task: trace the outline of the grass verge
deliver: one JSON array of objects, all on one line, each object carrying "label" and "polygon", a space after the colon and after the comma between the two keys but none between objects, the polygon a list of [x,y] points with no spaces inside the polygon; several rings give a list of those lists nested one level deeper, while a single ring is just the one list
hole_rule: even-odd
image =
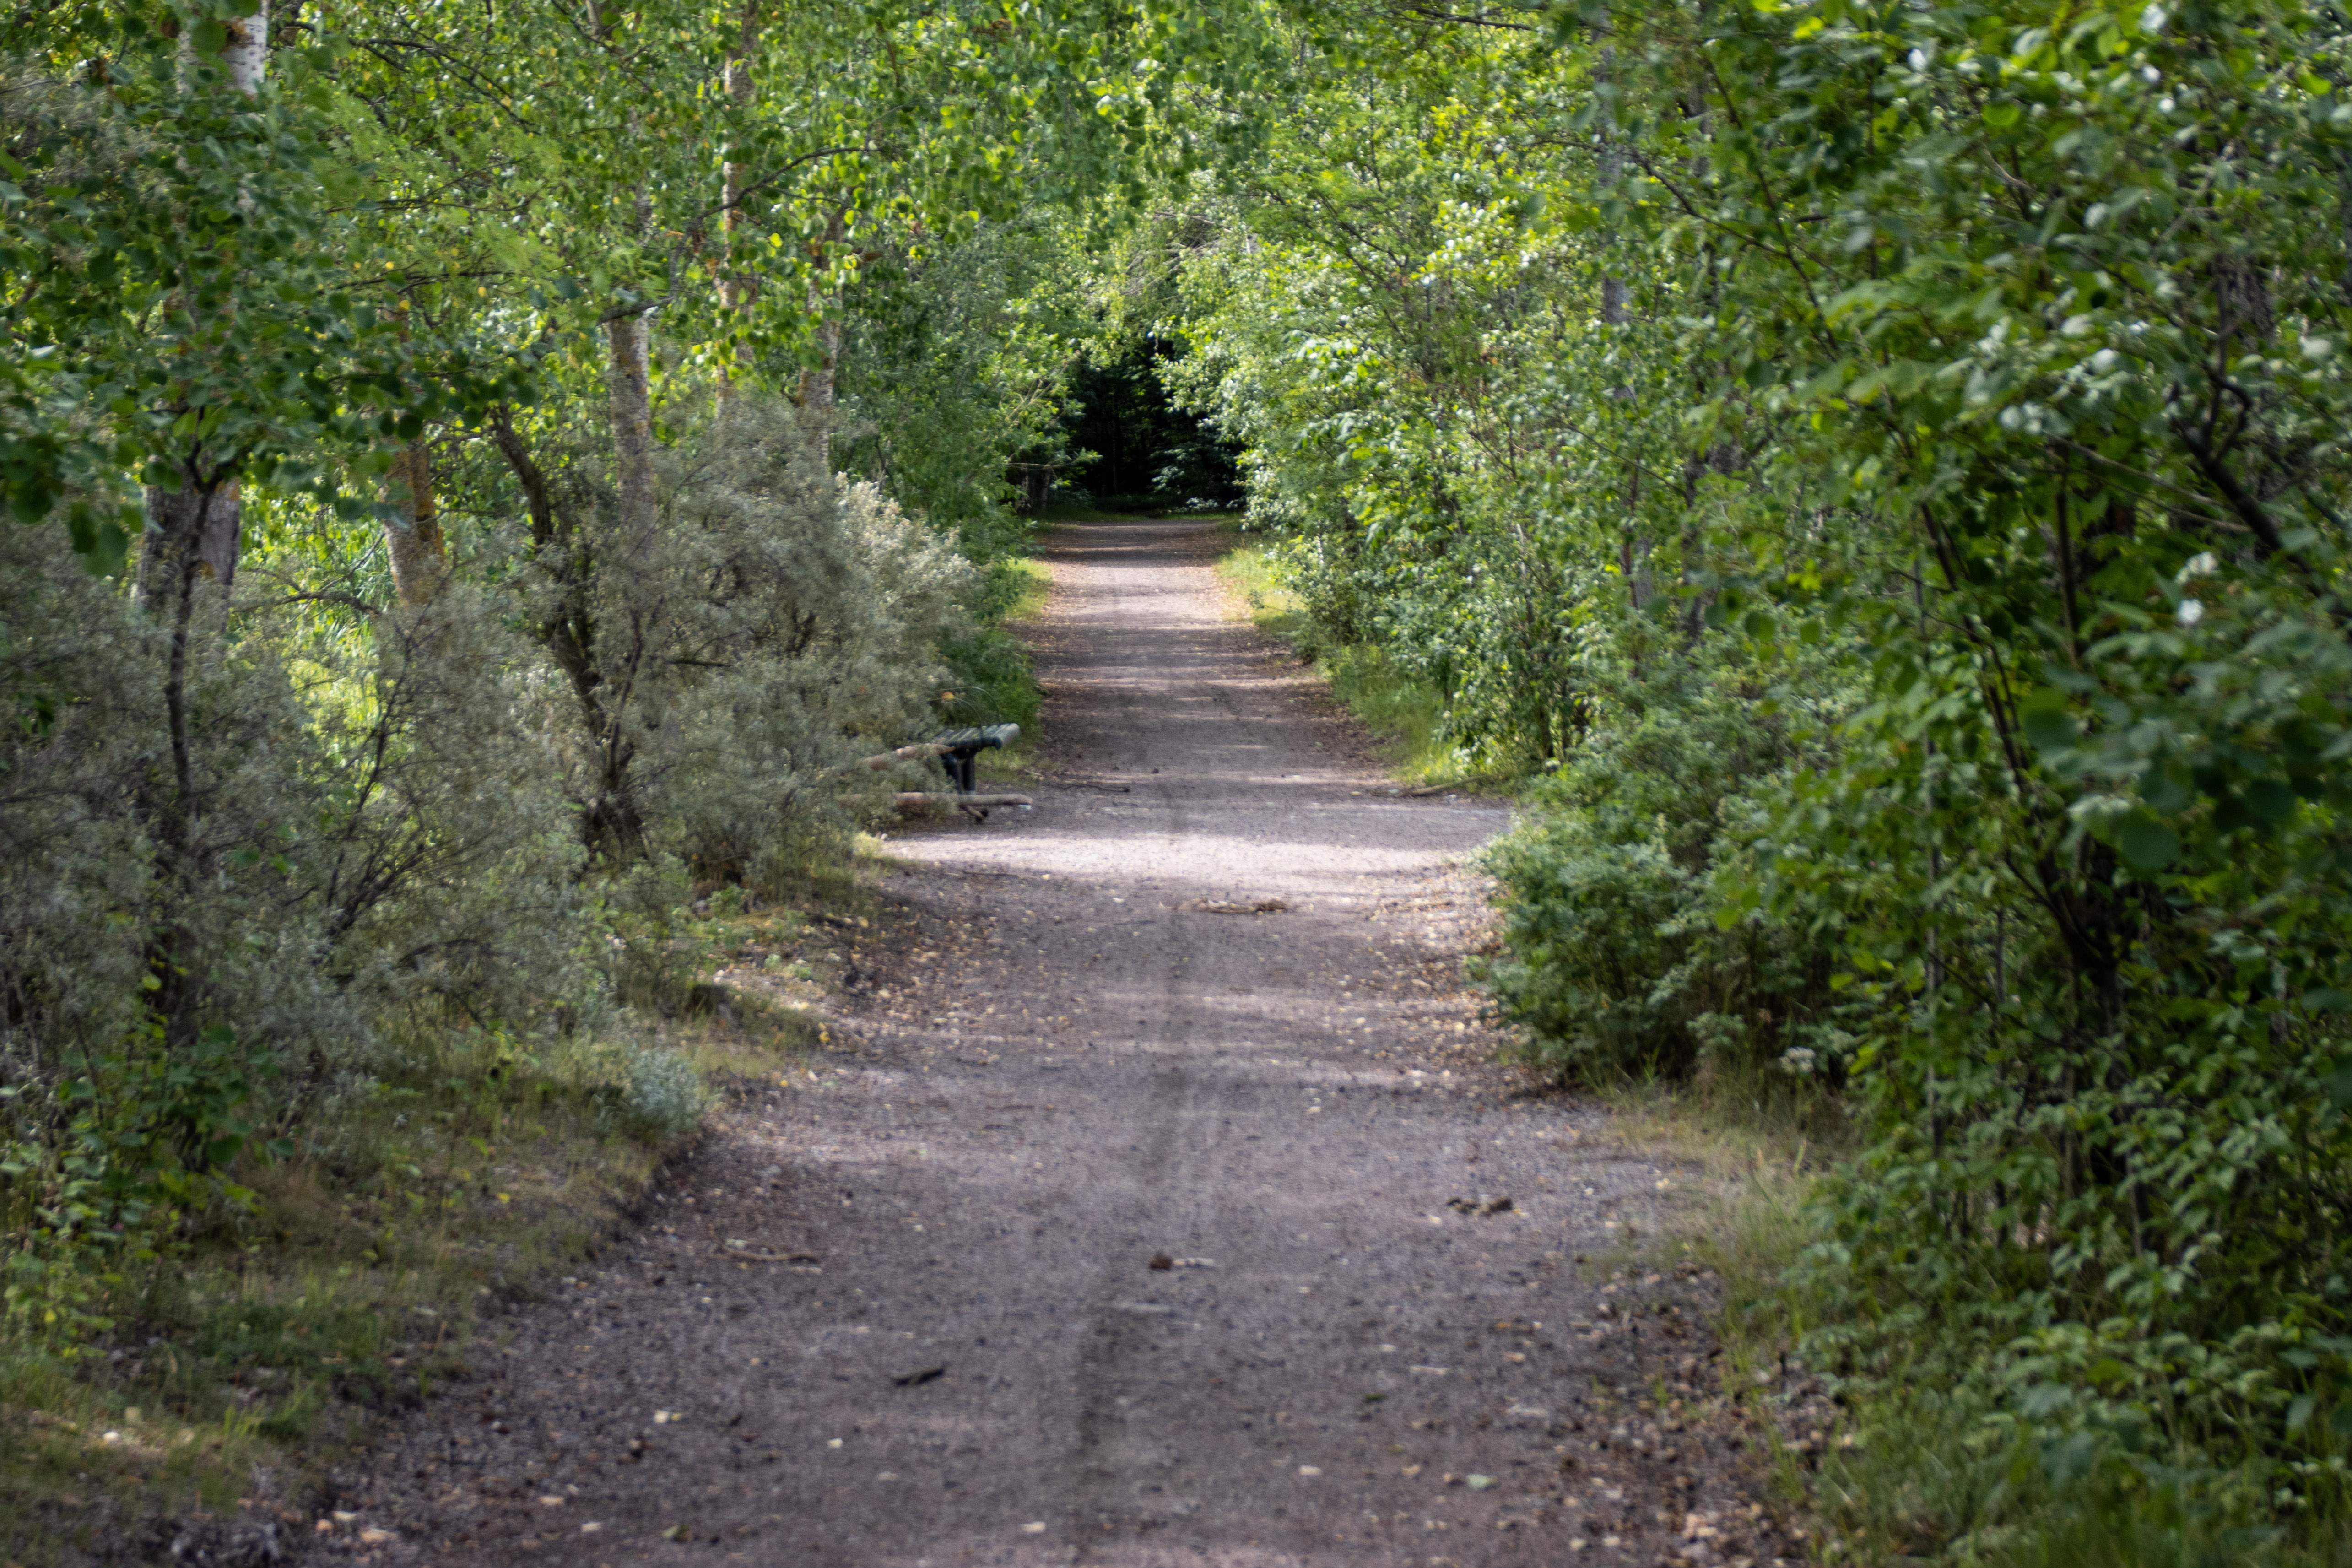
[{"label": "grass verge", "polygon": [[1017,624],[1034,620],[1043,614],[1052,582],[1050,567],[1045,561],[1033,557],[1010,558],[998,563],[995,569],[1004,574],[1011,584],[998,618],[1002,624]]},{"label": "grass verge", "polygon": [[1050,566],[1040,558],[1022,557],[1000,561],[993,569],[1003,576],[1005,585],[994,625],[1019,652],[1019,677],[1024,695],[1031,697],[1016,717],[1024,731],[1011,747],[982,752],[977,759],[976,780],[983,784],[1015,784],[1033,775],[1033,756],[1037,739],[1038,692],[1030,658],[1017,628],[1042,616],[1053,584]]},{"label": "grass verge", "polygon": [[1400,778],[1415,784],[1475,784],[1487,788],[1507,788],[1511,780],[1479,774],[1443,739],[1444,696],[1433,684],[1402,668],[1379,647],[1361,645],[1334,648],[1320,644],[1298,599],[1282,583],[1273,563],[1261,546],[1244,542],[1218,562],[1218,576],[1252,623],[1312,663],[1338,700],[1367,727],[1391,742],[1392,769]]},{"label": "grass verge", "polygon": [[1868,1397],[1830,1393],[1797,1352],[1816,1318],[1816,1305],[1790,1271],[1818,1234],[1806,1207],[1822,1176],[1856,1149],[1856,1135],[1835,1098],[1762,1077],[1674,1086],[1622,1086],[1607,1096],[1626,1146],[1671,1159],[1697,1176],[1639,1260],[1652,1268],[1694,1259],[1721,1278],[1722,1390],[1757,1446],[1769,1498],[1819,1563],[1887,1568],[1948,1563],[1958,1568],[2340,1568],[2352,1563],[2352,1529],[2339,1514],[2285,1526],[2263,1514],[2259,1497],[2241,1496],[2238,1507],[2185,1500],[2230,1493],[2211,1482],[2229,1464],[2225,1447],[2153,1436],[2132,1454],[2088,1458],[2089,1444],[2006,1445],[1958,1393],[1891,1375]]},{"label": "grass verge", "polygon": [[[242,1156],[234,1178],[255,1194],[249,1212],[215,1211],[154,1261],[121,1264],[96,1281],[108,1331],[78,1343],[0,1339],[0,1565],[171,1562],[173,1540],[193,1530],[277,1527],[281,1539],[310,1530],[318,1478],[392,1415],[417,1405],[457,1373],[504,1310],[539,1300],[572,1264],[593,1261],[621,1229],[658,1166],[692,1142],[714,1088],[779,1078],[803,1058],[819,1032],[793,1003],[817,994],[832,944],[854,939],[858,915],[744,909],[740,895],[702,900],[677,926],[694,976],[753,970],[761,983],[683,991],[667,1019],[650,1006],[603,1031],[523,1040],[492,1028],[436,1026],[395,1041],[379,1074],[307,1116],[295,1154],[271,1163]],[[870,890],[835,879],[824,888],[826,905],[871,904]]]}]

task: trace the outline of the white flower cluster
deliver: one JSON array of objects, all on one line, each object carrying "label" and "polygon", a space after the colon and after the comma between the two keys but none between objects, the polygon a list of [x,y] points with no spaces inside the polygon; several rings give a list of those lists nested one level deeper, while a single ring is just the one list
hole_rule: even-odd
[{"label": "white flower cluster", "polygon": [[[2185,563],[2177,575],[2176,581],[2183,586],[2200,578],[2214,574],[2220,565],[2215,555],[2208,551],[2197,554]],[[2176,620],[2182,627],[2194,626],[2201,621],[2204,611],[2201,602],[2195,598],[2184,598],[2176,612]]]}]

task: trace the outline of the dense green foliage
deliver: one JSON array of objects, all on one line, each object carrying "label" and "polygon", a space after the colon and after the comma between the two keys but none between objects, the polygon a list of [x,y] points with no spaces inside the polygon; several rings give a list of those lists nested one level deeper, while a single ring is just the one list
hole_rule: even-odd
[{"label": "dense green foliage", "polygon": [[[1688,1076],[1702,1061],[1742,1067],[1769,1048],[1789,1070],[1833,1081],[1843,1074],[1857,1009],[1832,991],[1828,934],[1838,922],[1819,900],[1727,924],[1717,921],[1719,880],[1754,872],[1738,847],[1790,769],[1822,760],[1822,749],[1784,713],[1758,715],[1767,690],[1726,638],[1612,686],[1594,669],[1596,705],[1607,715],[1556,770],[1529,786],[1530,820],[1493,849],[1489,867],[1513,894],[1505,910],[1504,949],[1484,975],[1499,1005],[1522,1026],[1547,1069],[1601,1081],[1621,1071],[1669,1079]],[[1817,664],[1805,674],[1833,692],[1834,673]]]},{"label": "dense green foliage", "polygon": [[2347,991],[2346,467],[2350,23],[2322,7],[1862,5],[1820,2],[1370,19],[1305,51],[1262,158],[1154,237],[1186,252],[1164,308],[1195,345],[1172,379],[1248,446],[1252,516],[1327,637],[1411,662],[1443,696],[1465,761],[1533,771],[1530,824],[1496,849],[1509,940],[1490,977],[1532,1060],[1563,1075],[1780,1071],[1841,1088],[1865,1151],[1827,1187],[1801,1283],[1812,1356],[1886,1420],[1948,1435],[1938,1460],[1986,1479],[1880,1531],[1872,1551],[1997,1550],[2014,1521],[2064,1496],[2168,1493],[2194,1521],[2332,1539],[2352,1420],[2352,1281],[2337,1257],[2352,1134],[2341,1026]]},{"label": "dense green foliage", "polygon": [[[1172,115],[1173,74],[1207,20],[1193,11],[1076,4],[1010,27],[992,6],[598,7],[377,5],[293,20],[246,5],[65,9],[10,23],[0,184],[0,475],[13,518],[0,552],[0,1097],[6,1331],[69,1354],[138,1295],[122,1266],[244,1225],[272,1158],[368,1166],[373,1109],[415,1092],[422,1061],[473,1063],[444,1084],[584,1096],[602,1131],[677,1137],[700,1110],[694,1074],[654,1037],[689,998],[697,900],[791,898],[918,769],[889,775],[844,765],[947,724],[1035,717],[1027,660],[998,623],[1023,591],[1022,464],[1062,451],[1064,390],[1095,329],[1065,211],[1234,142],[1248,127]],[[1250,68],[1247,26],[1215,58]]]}]

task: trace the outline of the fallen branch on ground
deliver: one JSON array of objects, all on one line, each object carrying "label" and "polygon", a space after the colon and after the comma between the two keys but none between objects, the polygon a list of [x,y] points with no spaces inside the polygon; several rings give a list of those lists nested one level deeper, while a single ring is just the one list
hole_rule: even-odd
[{"label": "fallen branch on ground", "polygon": [[861,759],[855,765],[876,771],[886,769],[898,762],[919,761],[946,754],[953,748],[941,742],[925,742],[901,747],[890,752]]},{"label": "fallen branch on ground", "polygon": [[896,797],[896,805],[899,810],[965,808],[989,808],[1033,805],[1031,798],[1024,794],[961,794],[950,792],[901,792]]}]

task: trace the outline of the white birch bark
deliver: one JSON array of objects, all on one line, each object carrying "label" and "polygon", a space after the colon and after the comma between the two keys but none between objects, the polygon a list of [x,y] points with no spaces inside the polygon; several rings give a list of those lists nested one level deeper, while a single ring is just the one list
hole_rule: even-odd
[{"label": "white birch bark", "polygon": [[[241,518],[240,489],[235,478],[216,482],[208,496],[203,488],[215,467],[206,453],[197,449],[184,459],[182,488],[148,487],[145,495],[149,535],[142,554],[136,591],[142,604],[166,604],[192,590],[195,577],[209,574],[225,589],[231,585],[238,561]],[[252,16],[223,20],[228,37],[222,58],[232,89],[248,98],[257,94],[266,78],[269,14],[268,0],[262,0]],[[194,28],[183,28],[181,49],[185,90],[184,63],[193,58]]]},{"label": "white birch bark", "polygon": [[249,98],[257,92],[266,74],[269,14],[268,0],[262,0],[253,16],[224,21],[230,39],[222,58],[234,87]]},{"label": "white birch bark", "polygon": [[[740,106],[747,110],[754,98],[754,86],[748,58],[757,35],[758,13],[756,5],[746,5],[740,40],[727,61],[722,89]],[[741,209],[750,171],[747,164],[732,156],[732,148],[722,164],[722,231],[731,247],[745,217]],[[730,272],[719,284],[721,308],[730,312],[748,310],[754,298],[754,285],[750,279]],[[717,391],[722,413],[734,395],[738,369],[723,372]],[[748,368],[751,358],[749,346],[739,346],[736,355],[739,367]]]},{"label": "white birch bark", "polygon": [[619,495],[619,541],[621,555],[631,572],[642,571],[651,559],[657,523],[657,501],[650,413],[649,324],[644,314],[617,315],[608,321],[610,416]]}]

